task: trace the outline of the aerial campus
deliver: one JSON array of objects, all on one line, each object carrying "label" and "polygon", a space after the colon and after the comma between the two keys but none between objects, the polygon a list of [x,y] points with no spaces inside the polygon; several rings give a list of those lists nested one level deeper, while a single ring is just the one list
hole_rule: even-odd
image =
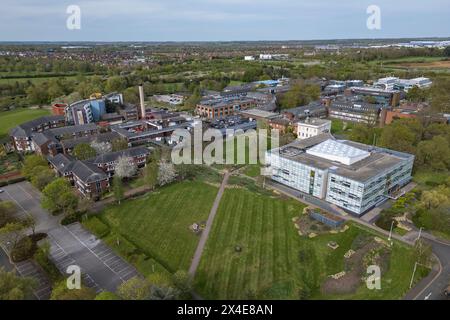
[{"label": "aerial campus", "polygon": [[447,300],[450,296],[450,37],[382,37],[369,39],[343,40],[152,42],[139,41],[109,42],[75,40],[39,42],[4,41],[0,43],[0,300]]}]

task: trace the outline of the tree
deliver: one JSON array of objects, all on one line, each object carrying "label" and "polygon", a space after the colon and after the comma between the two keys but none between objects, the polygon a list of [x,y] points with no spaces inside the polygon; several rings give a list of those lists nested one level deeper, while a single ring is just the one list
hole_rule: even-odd
[{"label": "tree", "polygon": [[433,140],[422,141],[418,144],[416,164],[420,165],[422,167],[428,167],[434,170],[441,171],[445,171],[450,169],[450,146],[448,140],[443,136],[436,136],[431,139]]},{"label": "tree", "polygon": [[190,293],[192,290],[192,280],[187,272],[183,270],[178,270],[173,276],[173,282],[176,288],[180,291],[180,296],[181,294],[184,298],[188,298],[190,297]]},{"label": "tree", "polygon": [[116,76],[108,78],[106,83],[105,90],[108,92],[120,92],[126,89],[127,87],[127,82],[126,78],[117,76]]},{"label": "tree", "polygon": [[132,177],[136,174],[137,170],[137,167],[132,158],[124,156],[120,156],[117,162],[115,169],[115,176],[117,176],[121,178],[128,178]]},{"label": "tree", "polygon": [[151,289],[149,297],[150,300],[174,300],[178,298],[179,292],[175,289],[171,287],[163,286],[161,287],[153,285],[152,287],[151,285]]},{"label": "tree", "polygon": [[427,244],[424,240],[420,239],[415,243],[414,248],[414,253],[413,251],[414,256],[414,260],[418,263],[425,266],[430,266],[430,265],[432,261],[431,256],[432,258],[432,250],[431,245]]},{"label": "tree", "polygon": [[23,300],[31,296],[33,288],[37,286],[37,282],[34,278],[24,277],[18,276],[14,271],[8,272],[3,268],[0,268],[0,300]]},{"label": "tree", "polygon": [[149,298],[151,287],[150,283],[146,279],[142,279],[136,276],[124,282],[119,286],[117,290],[117,294],[124,300],[145,300]]},{"label": "tree", "polygon": [[151,162],[146,165],[146,166],[144,170],[144,177],[145,181],[149,188],[153,189],[157,184],[158,182],[158,177],[159,167],[157,162]]},{"label": "tree", "polygon": [[77,206],[78,202],[78,198],[72,192],[71,186],[68,181],[64,178],[58,178],[45,187],[42,192],[43,196],[42,200],[42,204],[43,208],[47,209],[52,213],[57,213],[61,212],[66,213],[70,210],[74,210]]},{"label": "tree", "polygon": [[450,46],[448,46],[444,49],[443,53],[445,57],[450,57]]},{"label": "tree", "polygon": [[99,142],[96,138],[95,140],[91,142],[90,146],[95,150],[96,154],[98,154],[99,155],[108,153],[112,151],[112,144],[108,142]]},{"label": "tree", "polygon": [[25,157],[24,162],[22,169],[22,174],[29,179],[31,179],[31,178],[35,173],[34,169],[37,167],[48,167],[48,163],[47,162],[42,156],[36,155],[29,155]]},{"label": "tree", "polygon": [[124,191],[123,187],[122,180],[119,176],[116,175],[114,178],[113,183],[113,187],[114,195],[119,204],[120,204],[124,197]]},{"label": "tree", "polygon": [[93,300],[96,296],[95,291],[82,285],[80,289],[69,289],[65,279],[54,286],[51,295],[50,300]]},{"label": "tree", "polygon": [[421,138],[423,128],[420,123],[417,119],[399,119],[384,128],[381,135],[380,140],[380,145],[387,148],[399,151],[411,153],[415,153],[416,147]]},{"label": "tree", "polygon": [[159,165],[158,178],[158,184],[162,186],[170,183],[174,181],[177,176],[174,165],[172,163],[165,161],[160,161]]},{"label": "tree", "polygon": [[81,143],[76,146],[73,151],[74,156],[79,160],[83,161],[94,157],[96,156],[96,150],[88,144],[86,143]]},{"label": "tree", "polygon": [[8,240],[8,241],[12,243],[12,247],[13,251],[16,248],[19,241],[23,236],[26,225],[21,221],[13,221],[15,222],[10,222],[6,224],[1,228],[0,229],[0,235],[5,235],[5,236]]},{"label": "tree", "polygon": [[1,202],[0,203],[0,228],[1,228],[7,224],[16,221],[15,213],[17,212],[17,208],[13,202],[9,201],[3,201]]},{"label": "tree", "polygon": [[31,229],[33,237],[35,235],[36,227],[36,221],[32,215],[28,214],[27,217],[22,220],[25,227]]},{"label": "tree", "polygon": [[320,95],[320,87],[316,85],[311,84],[307,84],[303,81],[298,81],[292,85],[289,91],[282,96],[281,101],[281,106],[284,108],[291,108],[307,104],[313,101],[318,99]]},{"label": "tree", "polygon": [[37,189],[42,190],[51,182],[55,179],[55,175],[54,171],[50,169],[46,166],[45,167],[41,166],[36,166],[31,173],[31,182]]},{"label": "tree", "polygon": [[420,201],[420,205],[426,209],[429,210],[433,208],[437,208],[440,204],[444,203],[449,202],[450,198],[448,194],[448,193],[450,189],[443,187],[432,190],[427,190],[422,192]]},{"label": "tree", "polygon": [[112,141],[112,151],[115,152],[127,149],[128,147],[128,142],[126,139],[122,138],[117,138]]}]

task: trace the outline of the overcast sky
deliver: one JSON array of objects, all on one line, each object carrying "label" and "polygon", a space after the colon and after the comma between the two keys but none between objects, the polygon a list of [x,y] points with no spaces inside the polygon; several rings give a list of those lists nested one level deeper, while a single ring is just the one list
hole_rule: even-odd
[{"label": "overcast sky", "polygon": [[[0,41],[176,41],[275,40],[296,40],[350,38],[377,38],[450,36],[450,0],[265,0],[71,0],[1,0]],[[367,6],[375,4],[381,8],[381,30],[370,30],[365,26],[368,16],[366,12]],[[69,15],[65,11],[69,5],[78,5],[81,10],[81,30],[67,30],[66,21]]]}]

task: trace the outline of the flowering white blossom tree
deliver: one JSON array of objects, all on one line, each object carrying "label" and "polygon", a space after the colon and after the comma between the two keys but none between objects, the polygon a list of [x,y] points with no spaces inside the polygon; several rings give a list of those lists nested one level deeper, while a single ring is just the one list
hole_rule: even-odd
[{"label": "flowering white blossom tree", "polygon": [[177,176],[175,168],[173,164],[169,162],[165,161],[160,161],[158,175],[158,181],[161,186],[168,184],[175,180]]},{"label": "flowering white blossom tree", "polygon": [[131,158],[124,156],[123,156],[118,159],[117,164],[115,170],[115,175],[121,178],[128,178],[133,176],[136,174],[137,168],[136,164],[133,162]]},{"label": "flowering white blossom tree", "polygon": [[108,142],[100,142],[96,139],[97,140],[92,141],[90,145],[95,150],[98,155],[108,153],[112,151],[112,144]]}]

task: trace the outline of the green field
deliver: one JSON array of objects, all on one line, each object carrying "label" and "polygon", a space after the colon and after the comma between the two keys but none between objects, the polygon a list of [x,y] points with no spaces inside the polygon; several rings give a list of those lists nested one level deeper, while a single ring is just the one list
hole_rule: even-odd
[{"label": "green field", "polygon": [[[311,239],[298,235],[291,218],[301,215],[303,207],[299,202],[272,197],[241,188],[239,189],[227,189],[222,200],[195,279],[196,290],[203,297],[209,299],[247,299],[251,298],[268,299],[300,299],[299,290],[307,284],[310,289],[309,298],[314,299],[397,299],[402,297],[409,287],[409,282],[414,263],[411,254],[412,250],[402,245],[395,243],[391,252],[389,269],[382,275],[382,290],[369,291],[363,284],[352,294],[342,296],[328,295],[321,292],[321,285],[328,276],[344,270],[344,255],[353,245],[358,236],[373,236],[372,232],[351,223],[347,232],[335,234],[324,234]],[[335,241],[340,246],[336,251],[327,247],[328,241]],[[300,261],[300,251],[308,253],[308,259]],[[241,247],[242,251],[236,252],[236,246]]]},{"label": "green field", "polygon": [[10,111],[0,112],[0,138],[2,138],[8,134],[9,130],[13,128],[22,123],[50,114],[50,111],[46,109],[17,109]]},{"label": "green field", "polygon": [[[113,205],[108,208],[99,216],[100,220],[110,227],[112,233],[120,236],[126,239],[127,244],[134,246],[131,250],[137,251],[154,260],[171,272],[182,269],[187,271],[189,267],[200,236],[195,234],[188,228],[194,223],[200,223],[206,221],[216,195],[218,188],[200,181],[185,181],[168,186],[137,199],[126,201],[119,205]],[[115,235],[106,241],[114,248]]]}]

